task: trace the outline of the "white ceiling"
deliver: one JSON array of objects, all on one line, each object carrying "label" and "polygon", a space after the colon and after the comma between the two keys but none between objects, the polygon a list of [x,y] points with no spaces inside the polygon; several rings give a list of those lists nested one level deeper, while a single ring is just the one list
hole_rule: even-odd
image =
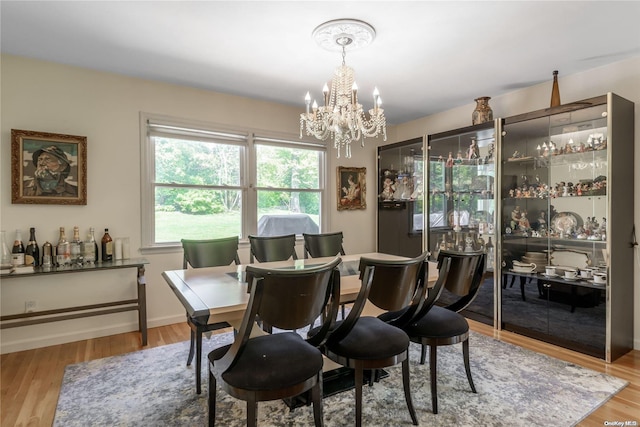
[{"label": "white ceiling", "polygon": [[347,53],[346,62],[355,69],[361,101],[367,109],[373,105],[364,96],[378,86],[389,123],[397,124],[469,103],[479,96],[496,96],[521,88],[548,81],[551,92],[552,71],[557,68],[562,76],[640,55],[640,1],[512,1],[508,2],[462,1],[281,1],[9,1],[1,0],[1,52],[283,103],[304,108],[304,95],[308,89],[318,100],[323,83],[329,80],[342,59],[340,53],[325,51],[310,37],[315,27],[328,20],[350,18],[366,21],[375,28],[377,35],[372,44],[363,49]]}]

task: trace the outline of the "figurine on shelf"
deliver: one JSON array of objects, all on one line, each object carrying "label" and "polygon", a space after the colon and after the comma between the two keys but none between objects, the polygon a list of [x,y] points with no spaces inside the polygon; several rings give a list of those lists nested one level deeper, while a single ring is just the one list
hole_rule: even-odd
[{"label": "figurine on shelf", "polygon": [[383,190],[380,195],[381,198],[386,201],[387,200],[393,200],[394,196],[393,197],[395,190],[394,184],[391,178],[390,177],[386,177],[383,183]]},{"label": "figurine on shelf", "polygon": [[446,167],[452,167],[454,163],[454,158],[453,160],[452,152],[449,152],[449,154],[446,163]]},{"label": "figurine on shelf", "polygon": [[409,199],[411,195],[412,190],[410,185],[409,182],[408,176],[404,175],[401,179],[400,183],[396,186],[396,190],[400,195],[400,199]]},{"label": "figurine on shelf", "polygon": [[456,159],[454,160],[454,164],[462,164],[464,159],[463,160],[462,152],[460,151],[458,151]]},{"label": "figurine on shelf", "polygon": [[468,149],[467,154],[467,158],[468,160],[472,160],[479,159],[480,155],[479,150],[476,139],[472,138],[471,143]]},{"label": "figurine on shelf", "polygon": [[495,147],[494,143],[490,143],[489,146],[489,148],[487,156],[485,158],[485,163],[489,163],[493,161],[494,155]]},{"label": "figurine on shelf", "polygon": [[518,227],[520,231],[525,232],[529,231],[531,228],[530,223],[526,215],[527,215],[526,211],[522,211],[520,215],[520,218],[518,223]]},{"label": "figurine on shelf", "polygon": [[540,229],[545,229],[547,225],[546,212],[545,210],[541,210],[537,219],[538,227],[538,231],[542,230]]},{"label": "figurine on shelf", "polygon": [[511,214],[511,220],[510,224],[511,226],[511,230],[516,229],[516,228],[519,224],[522,213],[519,205],[516,205],[514,209]]}]

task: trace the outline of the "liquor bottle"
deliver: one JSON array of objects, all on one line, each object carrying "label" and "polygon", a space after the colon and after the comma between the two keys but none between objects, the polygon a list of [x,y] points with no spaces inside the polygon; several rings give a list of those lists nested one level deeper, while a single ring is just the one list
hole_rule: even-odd
[{"label": "liquor bottle", "polygon": [[70,247],[71,263],[75,264],[77,263],[81,263],[82,259],[82,252],[81,248],[82,242],[79,235],[79,226],[74,226],[73,233],[73,237],[70,243]]},{"label": "liquor bottle", "polygon": [[95,259],[97,262],[100,258],[99,253],[99,245],[98,247],[97,242],[95,239],[94,229],[92,226],[90,229],[91,239],[94,243],[95,253]]},{"label": "liquor bottle", "polygon": [[25,265],[35,266],[39,266],[41,264],[40,259],[40,252],[39,247],[36,240],[35,233],[35,228],[31,227],[30,230],[30,235],[28,244],[25,250]]},{"label": "liquor bottle", "polygon": [[22,239],[21,232],[20,230],[16,230],[15,238],[14,243],[12,250],[12,260],[11,262],[13,266],[20,266],[24,265],[25,261],[25,248]]},{"label": "liquor bottle", "polygon": [[105,232],[102,238],[101,243],[102,257],[102,261],[113,261],[113,242],[111,237],[109,234],[108,228],[105,228]]},{"label": "liquor bottle", "polygon": [[71,258],[70,245],[66,238],[65,231],[64,227],[60,227],[60,233],[58,243],[56,249],[56,253],[57,265],[63,267],[67,265],[71,264]]},{"label": "liquor bottle", "polygon": [[559,88],[558,81],[558,71],[556,70],[554,71],[553,72],[553,81],[551,98],[550,107],[555,107],[561,105]]},{"label": "liquor bottle", "polygon": [[42,264],[43,268],[50,268],[54,262],[53,255],[53,246],[50,242],[46,241],[43,245],[42,250],[43,248]]},{"label": "liquor bottle", "polygon": [[89,232],[86,239],[83,243],[83,255],[85,262],[93,263],[97,261],[98,257],[98,249],[97,244],[95,240],[94,233],[94,228],[92,227]]},{"label": "liquor bottle", "polygon": [[494,256],[495,258],[494,250],[494,246],[491,239],[491,236],[488,236],[488,241],[485,247],[487,256],[486,259],[486,263],[487,269],[494,269]]}]

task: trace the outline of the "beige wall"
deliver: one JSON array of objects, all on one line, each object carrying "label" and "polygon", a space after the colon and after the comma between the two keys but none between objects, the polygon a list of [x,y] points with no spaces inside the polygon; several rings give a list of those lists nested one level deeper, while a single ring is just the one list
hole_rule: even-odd
[{"label": "beige wall", "polygon": [[[78,225],[83,232],[94,225],[98,239],[106,226],[113,236],[131,238],[132,255],[140,257],[140,166],[139,115],[141,111],[231,126],[239,126],[294,135],[298,134],[298,116],[303,107],[293,107],[178,86],[103,73],[56,64],[3,55],[1,59],[0,186],[0,226],[12,237],[15,228],[25,231],[32,226],[36,228],[39,243],[57,241],[57,227]],[[10,195],[10,132],[11,128],[88,136],[88,202],[86,206],[12,205]],[[376,180],[375,165],[377,140],[369,140],[365,150],[355,146],[353,159],[336,159],[330,149],[327,183],[331,210],[329,229],[345,232],[345,251],[353,253],[375,250]],[[53,276],[45,281],[32,278],[1,281],[0,288],[2,314],[23,312],[25,300],[37,300],[40,309],[133,297],[136,272],[131,271]],[[0,352],[5,353],[133,330],[137,328],[135,311],[98,317],[4,330],[0,331]],[[562,101],[567,102],[614,91],[640,105],[639,59],[635,59],[579,75],[560,78]],[[143,254],[150,262],[147,271],[148,320],[150,327],[184,321],[184,310],[159,274],[164,270],[181,268],[181,250],[171,252]],[[337,212],[335,208],[336,169],[337,165],[368,168],[367,210]],[[467,106],[388,129],[388,143],[468,125],[474,105],[471,101]],[[496,116],[506,116],[546,107],[551,87],[540,85],[490,100]],[[635,222],[640,225],[640,178],[636,170],[636,199]],[[635,326],[636,348],[640,348],[640,310],[636,309]],[[241,252],[242,261],[248,260],[248,253],[244,247]],[[640,306],[640,291],[636,291],[636,307]],[[636,290],[640,268],[636,267]],[[636,160],[640,159],[640,149],[636,149]]]},{"label": "beige wall", "polygon": [[[299,134],[299,115],[305,106],[293,107],[189,88],[126,77],[56,64],[3,55],[1,65],[0,179],[0,225],[11,240],[17,227],[26,233],[31,226],[35,227],[39,244],[58,241],[58,227],[63,226],[68,230],[77,224],[84,235],[90,226],[96,227],[96,237],[101,238],[104,227],[108,227],[113,237],[131,237],[132,256],[144,256],[151,262],[146,270],[149,326],[155,326],[184,321],[184,310],[162,278],[161,271],[182,268],[182,251],[140,254],[140,143],[139,112],[146,112],[218,124],[290,134],[296,138]],[[88,201],[86,206],[11,205],[10,188],[10,132],[12,128],[87,136],[88,168]],[[371,140],[364,152],[358,146],[353,159],[337,161],[332,148],[329,152],[328,180],[330,211],[329,230],[344,230],[346,250],[352,253],[373,251],[375,247],[375,151],[376,141]],[[45,280],[33,278],[10,279],[0,282],[1,308],[3,314],[23,313],[25,300],[37,300],[39,310],[135,297],[135,270],[121,272],[103,272],[49,277]],[[137,326],[135,311],[105,316],[1,330],[1,353],[135,330]],[[368,168],[369,186],[366,210],[338,212],[335,208],[336,169],[337,165]],[[248,263],[248,251],[243,247],[240,258]]]}]

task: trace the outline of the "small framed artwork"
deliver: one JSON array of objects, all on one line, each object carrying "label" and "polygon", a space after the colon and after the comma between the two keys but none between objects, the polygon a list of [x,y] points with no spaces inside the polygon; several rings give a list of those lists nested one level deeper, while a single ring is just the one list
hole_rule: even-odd
[{"label": "small framed artwork", "polygon": [[11,184],[12,204],[44,204],[87,205],[87,137],[51,133],[11,129]]},{"label": "small framed artwork", "polygon": [[366,209],[366,168],[361,168],[341,167],[340,165],[337,169],[337,209],[340,210]]}]

